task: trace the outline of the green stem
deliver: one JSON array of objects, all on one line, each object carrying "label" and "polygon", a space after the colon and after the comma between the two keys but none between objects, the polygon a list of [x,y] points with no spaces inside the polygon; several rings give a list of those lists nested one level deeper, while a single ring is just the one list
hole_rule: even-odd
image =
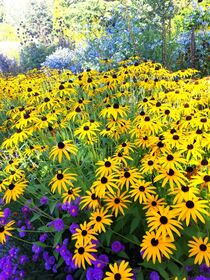
[{"label": "green stem", "polygon": [[131,240],[128,238],[122,235],[117,232],[115,232],[115,231],[111,229],[111,231],[115,234],[128,241],[131,243],[135,244],[136,245],[140,246],[140,244],[132,240]]}]

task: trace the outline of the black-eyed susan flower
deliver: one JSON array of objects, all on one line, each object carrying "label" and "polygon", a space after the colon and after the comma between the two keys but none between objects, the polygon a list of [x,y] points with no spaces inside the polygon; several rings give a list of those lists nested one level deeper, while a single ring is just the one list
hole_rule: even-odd
[{"label": "black-eyed susan flower", "polygon": [[67,191],[62,194],[63,202],[64,204],[67,200],[69,203],[74,200],[78,197],[79,197],[79,193],[81,192],[81,188],[77,187],[71,187],[67,190],[69,191]]},{"label": "black-eyed susan flower", "polygon": [[0,243],[2,244],[6,242],[6,235],[11,236],[12,236],[11,232],[10,231],[14,230],[14,227],[11,226],[15,223],[15,221],[11,221],[5,224],[0,224]]},{"label": "black-eyed susan flower", "polygon": [[189,253],[189,257],[191,257],[195,256],[195,258],[194,263],[197,264],[198,262],[199,266],[204,260],[206,264],[209,268],[210,264],[210,244],[208,238],[209,237],[202,238],[193,236],[193,240],[190,240],[188,243],[189,248],[190,246]]},{"label": "black-eyed susan flower", "polygon": [[147,182],[144,180],[139,180],[138,182],[133,185],[130,186],[130,190],[129,192],[131,197],[133,197],[134,201],[140,200],[139,201],[140,204],[147,201],[148,194],[156,195],[155,187],[151,185],[153,184],[151,182]]},{"label": "black-eyed susan flower", "polygon": [[116,183],[116,180],[112,174],[111,175],[105,176],[103,176],[97,180],[92,184],[91,189],[93,189],[97,197],[98,196],[100,198],[104,197],[106,193],[107,190],[112,193],[114,193],[114,189],[117,189],[118,187]]},{"label": "black-eyed susan flower", "polygon": [[162,185],[161,183],[162,187],[164,187],[168,182],[171,189],[173,191],[175,186],[181,187],[181,185],[185,185],[188,180],[184,175],[182,171],[175,169],[170,168],[169,170],[162,169],[161,172],[161,174],[156,176],[154,180],[154,182],[156,182],[162,180],[163,180]]},{"label": "black-eyed susan flower", "polygon": [[191,177],[191,179],[189,185],[192,186],[200,186],[202,188],[208,188],[208,191],[210,191],[210,171],[206,172],[198,172],[197,175]]},{"label": "black-eyed susan flower", "polygon": [[72,260],[76,263],[74,264],[80,268],[82,266],[85,270],[86,268],[86,262],[90,265],[91,265],[91,261],[97,260],[96,259],[93,255],[93,253],[97,252],[96,247],[95,249],[95,244],[90,243],[92,242],[85,243],[81,242],[83,243],[76,243],[75,248],[74,254],[72,258]]},{"label": "black-eyed susan flower", "polygon": [[112,218],[111,220],[112,215],[108,214],[108,210],[103,208],[100,209],[96,209],[95,212],[91,213],[90,218],[89,226],[93,226],[94,231],[98,233],[104,232],[106,231],[105,226],[110,226],[113,221],[112,222]]},{"label": "black-eyed susan flower", "polygon": [[126,106],[123,106],[116,102],[112,106],[110,105],[103,109],[101,111],[99,115],[100,116],[102,116],[104,118],[108,118],[113,117],[115,121],[118,117],[123,117],[127,116],[127,115],[129,108],[129,107],[125,105]]},{"label": "black-eyed susan flower", "polygon": [[129,268],[129,263],[124,260],[119,263],[110,264],[109,267],[109,269],[112,271],[107,271],[105,276],[104,280],[129,280],[133,279],[133,275],[134,275],[131,268]]},{"label": "black-eyed susan flower", "polygon": [[148,193],[147,196],[146,202],[143,204],[146,205],[142,208],[147,210],[147,214],[149,214],[154,211],[158,211],[159,206],[162,206],[166,204],[165,200],[163,199],[165,198],[159,198],[158,195],[153,195]]},{"label": "black-eyed susan flower", "polygon": [[172,249],[175,250],[176,250],[176,248],[172,241],[169,237],[164,237],[161,235],[157,237],[157,235],[154,231],[150,232],[148,230],[144,236],[143,235],[143,240],[141,244],[141,252],[143,252],[143,259],[145,259],[146,258],[148,262],[151,258],[154,264],[155,264],[157,259],[161,264],[162,258],[162,256],[164,256],[169,259],[170,259],[170,254],[174,253],[173,252]]},{"label": "black-eyed susan flower", "polygon": [[96,172],[96,176],[101,176],[101,177],[105,176],[105,177],[118,170],[119,167],[117,165],[116,160],[112,159],[114,158],[109,157],[107,158],[102,161],[99,161],[95,164],[99,166],[101,166],[97,168]]},{"label": "black-eyed susan flower", "polygon": [[50,153],[50,158],[54,159],[52,160],[54,161],[57,157],[60,164],[62,161],[62,157],[65,156],[69,161],[70,159],[70,154],[76,155],[78,150],[76,146],[73,143],[72,145],[72,141],[59,141],[57,145],[53,147],[51,152]]},{"label": "black-eyed susan flower", "polygon": [[92,240],[97,240],[96,234],[97,236],[97,234],[89,224],[86,221],[82,224],[80,224],[79,228],[78,228],[74,231],[77,231],[72,235],[72,239],[75,240],[76,240],[77,243],[81,244],[85,244],[91,241]]},{"label": "black-eyed susan flower", "polygon": [[84,123],[84,124],[79,127],[80,128],[75,129],[74,134],[79,139],[83,140],[85,143],[90,144],[94,144],[98,139],[98,133],[99,129],[92,125],[89,125],[89,123]]},{"label": "black-eyed susan flower", "polygon": [[95,209],[101,206],[100,201],[100,199],[96,194],[94,190],[87,190],[86,193],[87,195],[82,196],[80,203],[81,207],[81,209],[84,209],[86,207],[90,209],[96,210]]},{"label": "black-eyed susan flower", "polygon": [[121,170],[120,170],[116,173],[119,177],[117,183],[122,189],[125,186],[128,191],[130,185],[133,185],[137,183],[139,179],[142,179],[142,176],[138,170],[139,169],[133,168],[128,168],[126,167]]},{"label": "black-eyed susan flower", "polygon": [[126,191],[122,193],[120,193],[122,192],[118,189],[116,193],[113,194],[109,193],[108,193],[104,199],[105,203],[105,207],[108,209],[112,209],[111,210],[115,217],[117,217],[119,213],[119,212],[123,215],[125,215],[124,210],[128,208],[128,206],[127,204],[131,202],[128,198],[129,198],[128,192]]},{"label": "black-eyed susan flower", "polygon": [[184,221],[185,220],[187,227],[192,219],[197,224],[199,219],[202,223],[205,223],[205,220],[202,214],[209,215],[209,214],[206,210],[207,207],[208,209],[208,201],[206,200],[199,200],[199,197],[195,197],[197,198],[191,198],[188,200],[178,204],[172,206],[176,209],[178,217],[178,220]]},{"label": "black-eyed susan flower", "polygon": [[170,236],[171,240],[174,241],[174,237],[173,234],[175,233],[179,236],[181,236],[180,231],[180,229],[184,229],[183,228],[180,222],[176,219],[177,215],[173,209],[171,210],[167,207],[158,207],[158,211],[152,211],[148,213],[148,217],[147,219],[149,230],[150,231],[156,230],[156,235],[158,238],[161,234],[164,237]]},{"label": "black-eyed susan flower", "polygon": [[158,158],[154,156],[147,155],[143,157],[140,162],[141,168],[142,169],[140,169],[143,174],[146,173],[151,174],[155,171],[159,170],[160,166],[159,168],[159,160]]},{"label": "black-eyed susan flower", "polygon": [[178,187],[174,189],[175,190],[169,192],[169,195],[173,195],[174,196],[173,203],[174,204],[189,200],[190,198],[194,198],[198,195],[199,191],[196,187],[194,187],[187,185],[183,185],[180,187]]},{"label": "black-eyed susan flower", "polygon": [[57,173],[51,180],[49,184],[50,186],[51,184],[51,190],[54,194],[57,189],[58,191],[58,192],[60,195],[62,190],[68,192],[68,186],[73,187],[73,185],[72,181],[75,181],[76,179],[76,174],[72,173],[65,173],[69,170],[67,169],[63,170],[65,171],[59,170]]},{"label": "black-eyed susan flower", "polygon": [[163,155],[158,159],[159,164],[165,169],[182,169],[182,165],[186,163],[186,160],[181,156],[179,152],[172,153],[172,152],[170,153],[166,153]]},{"label": "black-eyed susan flower", "polygon": [[28,181],[24,180],[20,181],[14,182],[8,182],[6,191],[5,192],[3,198],[4,199],[6,203],[10,203],[11,199],[12,200],[16,201],[23,193],[28,184]]}]

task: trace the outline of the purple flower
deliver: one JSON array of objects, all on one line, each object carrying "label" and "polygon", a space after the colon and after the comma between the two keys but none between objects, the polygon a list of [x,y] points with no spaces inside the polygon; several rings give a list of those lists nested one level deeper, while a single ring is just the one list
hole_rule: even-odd
[{"label": "purple flower", "polygon": [[47,233],[43,233],[45,234],[41,234],[39,238],[40,243],[41,242],[45,242],[48,236]]},{"label": "purple flower", "polygon": [[45,196],[41,198],[40,201],[41,206],[42,205],[46,205],[48,202],[48,198]]},{"label": "purple flower", "polygon": [[36,254],[40,254],[43,250],[43,248],[35,244],[33,244],[32,247],[32,252]]},{"label": "purple flower", "polygon": [[98,268],[94,268],[94,280],[102,280],[103,278],[103,270]]},{"label": "purple flower", "polygon": [[4,218],[6,219],[10,216],[11,212],[9,208],[5,208],[3,212],[4,214]]},{"label": "purple flower", "polygon": [[26,226],[23,226],[20,228],[21,232],[20,230],[19,235],[22,239],[23,238],[26,236],[26,232],[24,231],[26,228]]},{"label": "purple flower", "polygon": [[151,272],[149,278],[150,276],[150,280],[160,280],[160,276],[159,275],[156,271],[153,271]]},{"label": "purple flower", "polygon": [[76,233],[76,229],[80,227],[79,226],[77,223],[72,223],[69,228],[69,230],[72,234]]},{"label": "purple flower", "polygon": [[108,255],[103,254],[101,255],[99,255],[97,259],[94,261],[93,262],[94,267],[97,268],[103,269],[109,262],[109,260],[107,256]]},{"label": "purple flower", "polygon": [[210,275],[210,267],[209,267],[204,263],[200,265],[200,272],[203,273],[209,273]]},{"label": "purple flower", "polygon": [[58,231],[60,231],[64,230],[64,224],[62,219],[59,218],[55,220],[51,223],[50,224],[54,226],[54,228]]},{"label": "purple flower", "polygon": [[113,252],[118,253],[123,250],[124,250],[124,245],[119,241],[115,241],[111,244],[111,248]]},{"label": "purple flower", "polygon": [[72,276],[72,274],[71,276],[70,274],[66,276],[66,280],[74,280]]},{"label": "purple flower", "polygon": [[205,277],[205,276],[200,275],[195,278],[193,279],[196,280],[208,280],[210,279]]},{"label": "purple flower", "polygon": [[28,257],[26,255],[22,255],[21,257],[20,255],[19,264],[24,265],[27,261],[28,263]]},{"label": "purple flower", "polygon": [[69,214],[74,217],[76,217],[78,214],[78,207],[75,205],[71,205],[69,209]]},{"label": "purple flower", "polygon": [[94,268],[91,268],[91,267],[87,269],[86,274],[86,279],[89,280],[93,280],[94,278]]}]

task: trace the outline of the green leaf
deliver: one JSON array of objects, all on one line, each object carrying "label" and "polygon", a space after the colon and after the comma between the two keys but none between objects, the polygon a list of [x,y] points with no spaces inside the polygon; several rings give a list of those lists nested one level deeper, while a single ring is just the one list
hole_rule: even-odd
[{"label": "green leaf", "polygon": [[40,218],[40,214],[36,213],[36,215],[35,213],[31,219],[31,223],[32,222]]},{"label": "green leaf", "polygon": [[110,246],[111,239],[112,235],[113,234],[111,230],[107,230],[105,234],[105,238],[107,243],[107,246]]},{"label": "green leaf", "polygon": [[120,252],[116,255],[118,256],[125,259],[129,259],[128,255],[123,251]]},{"label": "green leaf", "polygon": [[50,202],[49,205],[50,213],[54,213],[53,212],[56,206],[57,202],[58,201],[52,201],[54,202]]},{"label": "green leaf", "polygon": [[55,236],[54,237],[54,242],[53,247],[54,247],[58,244],[61,239],[63,232],[64,231],[59,231],[61,232],[56,232]]},{"label": "green leaf", "polygon": [[147,268],[149,268],[153,270],[156,270],[161,275],[164,280],[166,280],[170,279],[169,275],[165,270],[165,264],[161,263],[163,264],[154,264],[150,262],[146,263],[148,262],[145,262],[141,264],[143,266]]},{"label": "green leaf", "polygon": [[130,231],[128,232],[132,233],[136,230],[140,223],[140,219],[136,217],[136,218],[133,219],[130,226]]},{"label": "green leaf", "polygon": [[48,246],[44,243],[37,241],[38,242],[34,242],[32,243],[38,246],[43,247],[44,247],[44,248]]}]

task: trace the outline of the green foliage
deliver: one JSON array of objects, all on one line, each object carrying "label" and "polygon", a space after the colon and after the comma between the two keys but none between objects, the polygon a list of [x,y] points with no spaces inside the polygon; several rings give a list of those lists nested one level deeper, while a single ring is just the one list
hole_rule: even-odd
[{"label": "green foliage", "polygon": [[33,43],[30,45],[26,46],[21,50],[20,57],[20,62],[21,68],[25,71],[36,68],[39,68],[46,58],[54,49],[54,47],[53,46],[49,47],[47,47],[44,45],[39,44],[39,46]]}]

